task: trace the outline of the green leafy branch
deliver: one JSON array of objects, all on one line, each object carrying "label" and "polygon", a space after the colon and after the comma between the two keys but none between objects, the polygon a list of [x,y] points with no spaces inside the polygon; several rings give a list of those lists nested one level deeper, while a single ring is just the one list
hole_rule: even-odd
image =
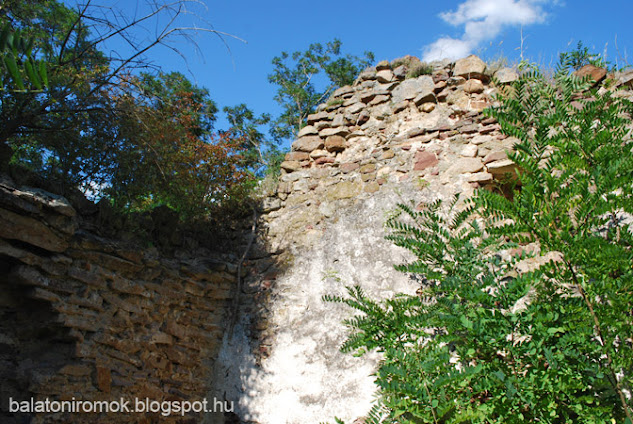
[{"label": "green leafy branch", "polygon": [[9,23],[5,24],[0,33],[0,50],[2,57],[2,64],[4,68],[4,77],[2,83],[2,90],[7,90],[23,92],[34,91],[41,91],[48,87],[47,65],[45,61],[35,59],[33,53],[34,40],[23,36],[21,30],[14,30]]},{"label": "green leafy branch", "polygon": [[[628,221],[633,214],[633,143],[631,139],[632,103],[614,92],[590,90],[590,81],[570,74],[571,61],[562,61],[552,82],[535,68],[523,74],[506,96],[499,97],[500,105],[485,112],[498,121],[504,133],[519,140],[508,155],[518,167],[509,177],[512,191],[501,193],[480,189],[462,213],[454,210],[455,200],[445,208],[440,201],[419,208],[401,204],[387,222],[389,240],[415,254],[415,260],[395,267],[422,282],[416,296],[397,295],[394,299],[374,300],[365,295],[361,288],[348,288],[348,297],[324,297],[354,308],[359,314],[344,322],[351,332],[342,350],[360,353],[374,348],[384,355],[375,376],[380,395],[377,406],[388,411],[379,423],[589,423],[622,422],[631,424],[633,377],[633,229]],[[530,259],[525,253],[511,257],[507,248],[527,249],[527,244],[552,258],[547,262]],[[518,262],[525,260],[532,265],[522,274],[515,270]]]}]

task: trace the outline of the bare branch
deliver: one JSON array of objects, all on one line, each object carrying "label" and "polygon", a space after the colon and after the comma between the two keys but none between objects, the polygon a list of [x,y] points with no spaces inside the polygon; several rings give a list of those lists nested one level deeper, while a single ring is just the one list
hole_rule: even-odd
[{"label": "bare branch", "polygon": [[72,27],[68,31],[61,46],[58,60],[58,64],[61,64],[64,53],[65,48],[69,40],[71,35],[75,30],[75,29],[81,20],[83,15],[84,15],[90,4],[90,0],[88,0],[82,11],[78,14],[77,18],[73,23]]},{"label": "bare branch", "polygon": [[[135,63],[139,63],[144,66],[148,65],[148,60],[137,60],[155,46],[162,45],[177,53],[187,64],[187,57],[176,48],[168,43],[168,39],[176,37],[182,37],[190,43],[199,54],[201,50],[191,34],[196,33],[205,33],[214,34],[222,41],[230,55],[231,50],[226,38],[231,38],[246,43],[242,38],[226,32],[214,29],[212,25],[203,20],[187,8],[188,3],[207,7],[203,2],[195,0],[178,0],[162,4],[157,0],[153,0],[150,4],[151,10],[143,16],[129,20],[119,10],[92,5],[90,0],[83,5],[78,13],[78,21],[82,19],[93,23],[91,30],[98,34],[73,60],[82,57],[98,45],[117,38],[132,48],[135,52],[119,59],[120,64],[108,75],[100,86],[107,84],[123,70]],[[191,15],[205,22],[206,27],[191,25],[176,26],[176,22],[186,15]],[[147,25],[154,20],[156,27],[149,41],[145,42],[138,41],[135,37],[135,33],[141,31],[149,32]],[[94,9],[103,9],[100,15],[89,13],[90,5]],[[160,16],[169,16],[167,23],[159,23]],[[76,30],[76,23],[66,36],[66,40],[70,38],[72,31]],[[60,64],[67,64],[60,55]],[[112,55],[109,59],[116,60]]]}]

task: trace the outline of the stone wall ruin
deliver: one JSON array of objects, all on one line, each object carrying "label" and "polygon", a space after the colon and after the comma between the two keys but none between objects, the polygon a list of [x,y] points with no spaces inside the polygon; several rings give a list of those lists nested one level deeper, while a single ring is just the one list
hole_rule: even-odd
[{"label": "stone wall ruin", "polygon": [[[408,253],[384,240],[384,221],[398,203],[418,203],[469,195],[478,187],[500,188],[504,176],[516,169],[506,154],[516,141],[501,134],[500,125],[481,111],[494,103],[494,94],[518,77],[515,69],[492,69],[474,55],[452,63],[444,62],[425,67],[412,57],[382,63],[362,73],[352,86],[341,87],[312,115],[287,154],[277,183],[264,194],[256,239],[241,265],[241,292],[235,293],[238,266],[244,247],[224,255],[200,249],[182,249],[167,255],[152,247],[133,246],[99,235],[66,199],[44,191],[21,186],[3,176],[0,180],[0,297],[0,421],[8,423],[152,423],[156,422],[282,424],[332,422],[335,415],[350,423],[368,412],[375,392],[371,374],[379,357],[373,353],[359,359],[338,352],[346,333],[341,321],[352,313],[344,307],[322,302],[323,294],[342,294],[346,285],[360,284],[371,296],[389,297],[398,292],[415,293],[418,281],[394,270],[392,265],[409,260]],[[168,401],[212,399],[233,402],[234,412],[164,417],[159,414],[7,414],[8,398],[109,400],[134,397]],[[614,87],[632,85],[633,72],[610,77]],[[584,68],[599,84],[606,76],[604,69]],[[231,314],[237,312],[235,324],[228,330]],[[631,97],[631,90],[617,94]]]}]

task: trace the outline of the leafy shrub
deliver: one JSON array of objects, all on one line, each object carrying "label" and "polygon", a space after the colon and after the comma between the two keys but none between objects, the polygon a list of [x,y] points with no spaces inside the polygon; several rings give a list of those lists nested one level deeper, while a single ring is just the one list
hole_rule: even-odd
[{"label": "leafy shrub", "polygon": [[409,68],[416,64],[420,64],[420,60],[416,57],[408,55],[403,57],[395,59],[395,60],[391,62],[391,68],[394,69],[398,68],[398,67],[403,65]]},{"label": "leafy shrub", "polygon": [[[144,17],[130,18],[120,15],[117,10],[89,4],[76,10],[57,0],[36,2],[9,1],[0,6],[0,142],[0,170],[22,169],[55,183],[58,194],[71,195],[78,188],[94,199],[105,199],[118,209],[129,212],[144,212],[163,204],[178,212],[182,219],[198,218],[229,203],[248,200],[249,187],[254,185],[253,134],[246,124],[219,134],[213,131],[217,108],[206,89],[198,87],[179,73],[146,73],[150,64],[144,53],[155,44],[170,44],[166,35],[186,36],[187,28],[173,28],[176,17],[184,13],[184,0],[160,4]],[[127,57],[111,57],[98,48],[104,40],[118,37],[124,40],[136,50]],[[135,31],[156,18],[156,37],[136,41]],[[171,19],[162,19],[166,13]]]},{"label": "leafy shrub", "polygon": [[574,70],[578,70],[584,66],[590,64],[599,67],[605,67],[608,65],[599,54],[593,54],[589,52],[589,48],[583,45],[582,41],[579,41],[575,50],[568,52],[564,52],[559,55],[559,61]]},{"label": "leafy shrub", "polygon": [[[527,72],[514,84],[513,95],[501,99],[501,106],[486,112],[498,120],[504,133],[520,139],[509,157],[520,167],[512,197],[480,189],[463,212],[445,211],[439,201],[420,211],[402,204],[386,225],[392,230],[388,238],[416,255],[416,261],[395,268],[423,279],[417,296],[401,295],[380,302],[370,298],[358,287],[348,289],[348,297],[326,296],[324,300],[343,303],[362,313],[345,321],[351,332],[341,350],[361,354],[374,348],[385,355],[375,375],[381,397],[368,418],[369,423],[597,423],[614,422],[631,424],[633,374],[633,227],[624,220],[633,214],[633,158],[630,126],[633,104],[608,92],[586,91],[590,84],[571,75],[563,63],[551,84],[538,70]],[[553,260],[519,275],[513,268],[523,256],[511,258],[503,250],[532,242]]]},{"label": "leafy shrub", "polygon": [[329,107],[342,105],[344,102],[344,100],[342,99],[329,99],[326,104]]},{"label": "leafy shrub", "polygon": [[423,75],[431,75],[433,72],[433,68],[431,65],[424,63],[417,63],[407,70],[406,78],[416,78]]},{"label": "leafy shrub", "polygon": [[421,63],[418,58],[411,56],[404,56],[404,57],[396,59],[391,63],[391,68],[394,69],[404,65],[407,71],[406,78],[415,78],[422,75],[431,75],[433,72],[433,67],[430,65],[425,63]]}]

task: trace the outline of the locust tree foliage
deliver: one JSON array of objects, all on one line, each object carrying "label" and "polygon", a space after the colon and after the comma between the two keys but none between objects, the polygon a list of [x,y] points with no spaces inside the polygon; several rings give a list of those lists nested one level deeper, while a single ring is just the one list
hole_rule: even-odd
[{"label": "locust tree foliage", "polygon": [[[388,221],[389,240],[415,254],[415,261],[395,267],[423,280],[417,295],[399,295],[387,300],[372,299],[359,287],[348,287],[348,296],[326,296],[325,300],[347,304],[359,313],[344,322],[351,332],[341,350],[360,354],[375,349],[384,355],[376,374],[379,400],[368,416],[369,423],[632,423],[633,359],[633,145],[631,141],[632,104],[618,91],[591,89],[591,80],[575,78],[565,57],[552,81],[536,69],[526,72],[487,114],[497,119],[504,133],[519,140],[508,156],[517,164],[517,172],[508,176],[503,190],[480,189],[461,212],[436,202],[420,209],[403,203]],[[530,258],[528,244],[553,260],[522,274],[516,273],[516,262]],[[515,257],[500,253],[520,248],[523,253]]]}]

